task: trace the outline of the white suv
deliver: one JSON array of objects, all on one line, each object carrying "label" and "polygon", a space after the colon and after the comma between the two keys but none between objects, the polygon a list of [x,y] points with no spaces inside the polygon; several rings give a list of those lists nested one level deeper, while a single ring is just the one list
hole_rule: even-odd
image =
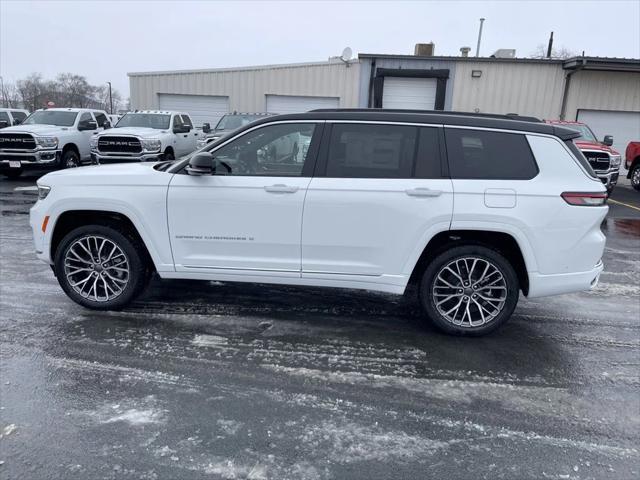
[{"label": "white suv", "polygon": [[[565,128],[507,117],[436,113],[331,110],[270,117],[248,125],[227,138],[211,144],[182,161],[83,168],[51,173],[38,180],[39,200],[30,211],[38,258],[52,265],[61,287],[73,301],[92,309],[117,309],[129,303],[141,292],[153,272],[162,278],[254,282],[364,289],[403,294],[409,282],[417,283],[426,316],[446,333],[480,335],[495,329],[512,315],[521,290],[528,298],[585,290],[594,287],[603,268],[601,259],[606,239],[599,227],[608,210],[606,190],[571,140],[580,134]],[[309,148],[272,157],[268,152],[291,136],[310,138]]]}]

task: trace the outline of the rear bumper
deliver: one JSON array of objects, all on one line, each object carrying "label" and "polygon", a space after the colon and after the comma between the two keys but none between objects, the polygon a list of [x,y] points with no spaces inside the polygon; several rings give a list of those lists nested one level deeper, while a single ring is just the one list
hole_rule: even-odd
[{"label": "rear bumper", "polygon": [[529,273],[529,287],[528,298],[534,298],[582,291],[589,290],[595,287],[599,281],[599,277],[604,268],[602,261],[599,261],[597,265],[591,270],[584,272],[562,274],[544,275],[536,273]]},{"label": "rear bumper", "polygon": [[35,168],[58,167],[61,150],[49,149],[49,150],[17,151],[0,151],[0,170],[7,170],[12,168],[10,162],[14,162],[19,161],[21,169]]}]

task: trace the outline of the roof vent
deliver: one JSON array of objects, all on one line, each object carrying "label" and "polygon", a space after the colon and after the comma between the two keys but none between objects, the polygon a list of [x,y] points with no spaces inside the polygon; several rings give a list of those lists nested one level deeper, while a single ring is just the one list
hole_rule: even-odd
[{"label": "roof vent", "polygon": [[435,44],[432,42],[429,43],[418,43],[415,45],[414,54],[416,56],[434,56]]},{"label": "roof vent", "polygon": [[471,48],[467,46],[460,48],[461,56],[464,57],[468,57],[470,52]]},{"label": "roof vent", "polygon": [[516,49],[498,49],[490,56],[493,58],[515,58],[516,53]]}]

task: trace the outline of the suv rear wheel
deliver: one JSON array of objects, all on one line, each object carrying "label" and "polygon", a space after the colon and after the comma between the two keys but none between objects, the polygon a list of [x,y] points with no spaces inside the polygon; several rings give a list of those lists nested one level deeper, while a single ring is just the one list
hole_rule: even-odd
[{"label": "suv rear wheel", "polygon": [[101,225],[87,225],[73,230],[64,237],[56,251],[54,260],[57,279],[67,295],[78,304],[91,309],[106,310],[121,308],[134,299],[142,290],[147,283],[148,278],[143,249],[132,235],[125,231],[113,227]]},{"label": "suv rear wheel", "polygon": [[519,295],[519,283],[515,270],[507,259],[495,250],[484,246],[468,244],[452,248],[440,254],[428,265],[423,274],[420,286],[420,295],[421,303],[428,317],[441,330],[449,334],[479,336],[491,332],[507,321],[514,311]]}]

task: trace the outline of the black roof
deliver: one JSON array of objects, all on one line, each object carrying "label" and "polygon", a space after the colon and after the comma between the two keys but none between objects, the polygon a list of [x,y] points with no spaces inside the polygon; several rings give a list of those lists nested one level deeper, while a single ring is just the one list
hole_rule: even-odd
[{"label": "black roof", "polygon": [[268,123],[278,120],[333,120],[356,121],[377,121],[415,123],[444,124],[455,126],[464,126],[510,130],[553,135],[565,140],[576,138],[580,135],[576,130],[555,125],[543,123],[534,117],[521,117],[516,115],[478,114],[463,112],[403,110],[367,109],[322,109],[304,113],[288,114],[274,116],[252,122],[251,126],[262,123]]}]

